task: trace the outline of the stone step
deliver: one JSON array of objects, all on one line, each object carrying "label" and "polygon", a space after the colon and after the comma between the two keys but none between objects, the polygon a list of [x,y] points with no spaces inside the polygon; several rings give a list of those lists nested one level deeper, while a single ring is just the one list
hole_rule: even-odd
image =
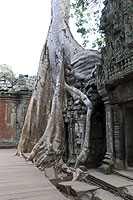
[{"label": "stone step", "polygon": [[74,181],[70,181],[66,182],[62,182],[58,185],[61,191],[64,192],[69,195],[75,196],[75,199],[82,200],[124,200],[124,199],[116,195],[115,195],[108,191],[102,189],[96,186],[90,184],[84,183],[86,182]]},{"label": "stone step", "polygon": [[97,189],[99,190],[96,190],[93,194],[88,192],[89,193],[86,193],[82,198],[81,196],[80,200],[124,200],[124,199],[111,193],[108,191],[101,189]]},{"label": "stone step", "polygon": [[100,189],[96,191],[93,197],[93,200],[122,200],[124,199],[120,197],[113,194],[108,191],[101,189]]},{"label": "stone step", "polygon": [[133,170],[126,170],[128,171],[124,170],[117,171],[119,170],[113,170],[114,173],[122,177],[129,179],[133,181]]},{"label": "stone step", "polygon": [[97,191],[92,194],[90,193],[89,192],[85,194],[85,195],[80,198],[80,200],[124,200],[124,199],[111,193],[108,191],[101,189],[97,189],[99,190],[95,190]]},{"label": "stone step", "polygon": [[98,189],[100,188],[98,187],[84,182],[76,181],[68,181],[66,182],[60,182],[58,185],[59,189],[63,192],[69,195],[74,195],[72,196],[78,197],[78,199],[80,198],[88,192],[93,192],[97,190]]},{"label": "stone step", "polygon": [[106,175],[102,173],[95,169],[96,170],[89,170],[88,173],[87,179],[92,182],[106,190],[110,190],[110,191],[123,197],[127,196],[127,199],[132,199],[131,196],[133,195],[126,194],[127,188],[127,187],[132,186],[133,188],[133,181],[130,180],[126,178],[118,176],[119,175],[114,174]]},{"label": "stone step", "polygon": [[125,195],[127,198],[128,199],[129,199],[133,200],[133,186],[128,186],[127,188],[126,186]]}]

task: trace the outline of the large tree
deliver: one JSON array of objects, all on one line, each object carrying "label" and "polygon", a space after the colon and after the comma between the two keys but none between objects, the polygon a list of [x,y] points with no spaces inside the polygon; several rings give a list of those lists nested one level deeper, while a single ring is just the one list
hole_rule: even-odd
[{"label": "large tree", "polygon": [[66,107],[68,94],[72,96],[75,100],[81,100],[87,107],[86,122],[86,130],[84,144],[77,159],[75,167],[77,167],[80,162],[85,162],[89,154],[90,136],[90,121],[93,105],[86,95],[79,90],[76,86],[77,81],[89,81],[93,75],[96,65],[100,63],[100,55],[97,51],[89,50],[85,50],[76,42],[71,33],[69,26],[69,18],[70,0],[52,0],[51,3],[52,10],[51,11],[51,21],[46,41],[41,54],[36,83],[35,87],[29,106],[19,143],[16,154],[19,155],[25,152],[31,152],[28,159],[34,161],[38,167],[43,168],[60,162],[65,150],[63,112]]}]

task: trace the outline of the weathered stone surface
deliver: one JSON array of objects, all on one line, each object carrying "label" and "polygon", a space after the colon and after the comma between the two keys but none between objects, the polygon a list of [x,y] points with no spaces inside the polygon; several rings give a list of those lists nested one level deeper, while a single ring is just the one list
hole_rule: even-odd
[{"label": "weathered stone surface", "polygon": [[57,179],[57,175],[54,168],[52,167],[50,168],[45,168],[45,175],[50,181],[55,180]]},{"label": "weathered stone surface", "polygon": [[88,184],[88,183],[76,181],[70,181],[66,182],[63,182],[59,183],[59,188],[64,192],[70,195],[71,193],[74,197],[75,196],[79,198],[88,192],[92,192],[98,189],[98,187],[93,185]]},{"label": "weathered stone surface", "polygon": [[50,168],[45,168],[44,172],[45,172],[46,177],[55,185],[57,186],[59,182],[64,181],[70,181],[72,177],[68,175],[65,173],[61,172],[59,173],[56,168],[52,167]]},{"label": "weathered stone surface", "polygon": [[93,198],[93,197],[92,193],[89,192],[87,193],[81,197],[80,196],[80,200],[92,200]]},{"label": "weathered stone surface", "polygon": [[100,189],[96,191],[94,195],[93,200],[124,200],[120,197],[116,196],[113,194],[105,190],[101,189]]},{"label": "weathered stone surface", "polygon": [[59,189],[63,192],[69,195],[70,195],[70,192],[71,184],[76,184],[77,182],[76,181],[72,182],[73,181],[70,181],[66,182],[60,182],[58,185]]},{"label": "weathered stone surface", "polygon": [[132,26],[132,15],[133,17],[132,10],[133,4],[132,0],[127,0],[129,1],[122,0],[115,2],[109,0],[105,0],[105,8],[103,9],[101,21],[101,29],[103,30],[105,34],[106,44],[105,48],[103,50],[104,66],[103,65],[104,74],[98,75],[102,77],[106,83],[109,83],[109,81],[112,85],[112,82],[121,78],[124,78],[124,75],[126,75],[132,72],[133,72],[133,68],[131,67],[133,64],[133,39],[132,35],[133,31]]},{"label": "weathered stone surface", "polygon": [[[105,38],[106,44],[102,51],[103,62],[102,66],[98,67],[97,74],[98,72],[98,87],[99,93],[102,97],[106,108],[106,127],[107,151],[113,155],[113,167],[120,170],[125,168],[125,162],[129,166],[133,166],[133,159],[132,140],[132,122],[133,110],[126,108],[129,107],[129,108],[133,107],[133,56],[133,30],[132,26],[133,12],[132,13],[133,1],[131,0],[121,0],[117,1],[105,0],[104,2],[105,6],[102,12],[101,23],[101,29],[105,34]],[[110,107],[110,112],[108,112],[107,107]]]},{"label": "weathered stone surface", "polygon": [[127,186],[133,186],[133,181],[126,179],[122,177],[118,176],[114,174],[106,175],[98,171],[91,171],[91,169],[88,176],[89,178],[89,174],[92,178],[95,177],[93,178],[98,180],[96,181],[104,182],[104,183],[109,185],[113,187],[113,188],[117,188],[116,189],[119,193],[119,189],[124,188]]},{"label": "weathered stone surface", "polygon": [[91,185],[84,183],[80,182],[82,183],[80,183],[76,185],[72,185],[71,188],[71,194],[75,196],[80,197],[82,196],[89,191],[92,192],[98,189],[98,187],[93,185]]},{"label": "weathered stone surface", "polygon": [[128,178],[132,180],[133,180],[133,171],[129,169],[127,170],[119,170],[121,171],[117,170],[113,170],[115,173],[126,178]]},{"label": "weathered stone surface", "polygon": [[32,77],[21,75],[18,78],[0,77],[0,147],[6,147],[15,146],[19,143],[18,142],[20,136],[27,110],[30,99],[35,82],[35,77]]},{"label": "weathered stone surface", "polygon": [[8,77],[4,77],[6,76],[0,77],[0,94],[3,90],[5,95],[5,93],[16,93],[18,94],[20,91],[27,92],[25,91],[30,92],[28,91],[32,92],[35,84],[36,76],[32,76],[24,75],[20,74],[18,78],[10,77],[12,78]]},{"label": "weathered stone surface", "polygon": [[128,186],[127,188],[126,186],[123,196],[126,196],[130,198],[128,199],[133,199],[133,186]]},{"label": "weathered stone surface", "polygon": [[107,175],[107,174],[111,174],[112,172],[111,168],[110,168],[109,164],[102,164],[99,168],[99,170],[103,173]]},{"label": "weathered stone surface", "polygon": [[[67,108],[64,112],[65,129],[66,135],[66,148],[67,154],[68,164],[74,164],[77,156],[79,155],[82,148],[85,136],[86,118],[86,107],[83,103],[79,101],[74,101],[70,96],[68,99]],[[88,166],[92,165],[93,166],[97,166],[99,161],[102,160],[103,156],[105,152],[105,136],[103,132],[102,117],[102,104],[100,98],[100,96],[98,96],[96,88],[94,88],[89,86],[88,85],[89,89],[85,89],[84,93],[88,96],[90,95],[88,91],[91,88],[93,90],[91,91],[91,95],[89,98],[93,101],[94,101],[94,106],[97,107],[99,101],[101,106],[101,107],[95,109],[94,114],[93,112],[91,123],[92,121],[91,128],[91,137],[90,152],[90,156],[87,162],[85,163],[89,163]],[[95,93],[95,98],[92,100],[92,95],[93,97]],[[84,86],[83,85],[81,88],[81,89],[86,87]],[[69,138],[69,141],[67,141],[67,138]]]}]

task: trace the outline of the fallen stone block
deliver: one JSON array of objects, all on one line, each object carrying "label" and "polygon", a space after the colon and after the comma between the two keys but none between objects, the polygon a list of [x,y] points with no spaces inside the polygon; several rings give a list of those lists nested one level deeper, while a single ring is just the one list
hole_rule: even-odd
[{"label": "fallen stone block", "polygon": [[80,200],[93,200],[93,197],[92,193],[89,192],[87,193],[81,197],[80,196]]},{"label": "fallen stone block", "polygon": [[65,192],[66,194],[71,195],[78,197],[80,197],[84,195],[85,194],[90,191],[91,192],[96,191],[94,190],[100,189],[97,186],[91,185],[87,183],[78,181],[69,181],[67,182],[62,182],[58,184],[59,187],[61,191]]},{"label": "fallen stone block", "polygon": [[124,195],[122,196],[127,197],[130,199],[133,199],[133,186],[129,186],[125,188]]},{"label": "fallen stone block", "polygon": [[66,182],[61,182],[58,184],[58,188],[63,192],[69,195],[70,195],[70,189],[72,184],[76,184],[78,182],[76,181],[70,181]]},{"label": "fallen stone block", "polygon": [[52,166],[51,168],[45,168],[45,173],[46,177],[50,180],[56,179],[57,177],[55,170]]},{"label": "fallen stone block", "polygon": [[88,191],[92,192],[98,189],[98,187],[96,186],[90,185],[86,183],[82,182],[80,182],[76,185],[72,185],[71,188],[71,194],[75,196],[80,197],[87,193]]},{"label": "fallen stone block", "polygon": [[100,189],[96,191],[94,195],[93,200],[122,200],[124,199],[118,196],[116,196],[110,192],[102,189]]},{"label": "fallen stone block", "polygon": [[96,171],[92,170],[89,170],[87,178],[92,181],[102,186],[103,187],[105,188],[103,189],[109,188],[118,193],[119,194],[125,190],[125,187],[129,186],[133,186],[133,181],[127,179],[119,176],[115,174],[106,175],[100,172],[95,170]]},{"label": "fallen stone block", "polygon": [[58,173],[56,169],[57,168],[50,167],[52,168],[45,168],[45,175],[53,184],[57,186],[59,182],[63,181],[67,181],[71,180],[71,177],[64,173]]}]

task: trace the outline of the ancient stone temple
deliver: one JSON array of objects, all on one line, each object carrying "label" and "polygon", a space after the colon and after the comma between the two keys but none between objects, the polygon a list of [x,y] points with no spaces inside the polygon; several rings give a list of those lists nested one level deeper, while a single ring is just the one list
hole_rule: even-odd
[{"label": "ancient stone temple", "polygon": [[102,52],[103,58],[103,64],[98,70],[98,88],[99,92],[102,97],[105,106],[106,118],[106,137],[107,149],[104,161],[104,166],[113,164],[115,168],[120,169],[126,169],[133,166],[133,108],[133,0],[105,0],[105,7],[102,14],[101,23],[101,28],[105,34],[106,45]]},{"label": "ancient stone temple", "polygon": [[0,77],[0,147],[5,147],[16,146],[20,137],[21,131],[23,126],[26,113],[30,99],[34,85],[35,79],[35,77],[30,77],[22,75],[21,74],[18,78]]}]

